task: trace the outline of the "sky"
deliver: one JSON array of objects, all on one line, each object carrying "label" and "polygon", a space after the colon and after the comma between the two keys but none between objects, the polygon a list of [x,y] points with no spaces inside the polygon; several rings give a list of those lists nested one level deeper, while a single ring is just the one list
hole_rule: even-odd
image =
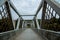
[{"label": "sky", "polygon": [[60,0],[54,0],[57,1],[59,4],[60,2]]},{"label": "sky", "polygon": [[[38,10],[39,5],[41,2],[41,0],[11,0],[20,14],[21,15],[32,15],[36,14],[37,8]],[[17,14],[11,9],[12,13],[15,13],[13,14],[12,15],[12,16],[14,20],[18,18]],[[42,8],[41,10],[37,16],[38,19],[41,19],[42,12]],[[33,19],[34,16],[30,17],[32,16],[28,17],[30,16],[23,16],[24,19]],[[56,0],[56,1],[60,3],[60,1],[58,0]]]},{"label": "sky", "polygon": [[[21,15],[32,15],[36,14],[37,8],[38,10],[39,5],[41,2],[41,0],[11,0],[20,14]],[[25,16],[22,18],[27,19],[33,19],[34,16],[30,17],[32,16],[28,17],[30,16]],[[18,17],[13,11],[14,15],[12,14],[13,15],[13,19],[17,19]],[[39,18],[41,18],[40,15]],[[40,12],[40,14],[41,14],[41,13]]]}]

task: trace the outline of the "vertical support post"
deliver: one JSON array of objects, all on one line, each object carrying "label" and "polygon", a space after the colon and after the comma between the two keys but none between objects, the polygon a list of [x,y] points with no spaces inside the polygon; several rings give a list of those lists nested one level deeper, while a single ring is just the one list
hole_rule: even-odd
[{"label": "vertical support post", "polygon": [[47,3],[48,2],[44,1],[42,13],[42,18],[41,23],[41,27],[43,27],[42,24],[43,24],[45,19],[45,15],[46,11]]},{"label": "vertical support post", "polygon": [[15,30],[15,28],[16,24],[15,26],[15,21],[13,19],[13,25]]},{"label": "vertical support post", "polygon": [[36,18],[37,29],[40,29],[40,27],[38,23],[38,19]]},{"label": "vertical support post", "polygon": [[35,25],[33,19],[32,21],[34,29],[35,27]]},{"label": "vertical support post", "polygon": [[34,19],[35,28],[37,28],[36,20],[34,16],[34,18],[33,21]]},{"label": "vertical support post", "polygon": [[23,20],[22,27],[23,29],[24,26],[24,22]]},{"label": "vertical support post", "polygon": [[19,29],[20,23],[20,17],[18,20],[16,29]]},{"label": "vertical support post", "polygon": [[28,22],[24,21],[24,28],[27,28],[27,23]]},{"label": "vertical support post", "polygon": [[8,14],[8,18],[10,21],[11,26],[10,24],[11,27],[10,30],[14,29],[12,19],[10,8],[8,1],[6,3],[5,1],[6,10]]}]

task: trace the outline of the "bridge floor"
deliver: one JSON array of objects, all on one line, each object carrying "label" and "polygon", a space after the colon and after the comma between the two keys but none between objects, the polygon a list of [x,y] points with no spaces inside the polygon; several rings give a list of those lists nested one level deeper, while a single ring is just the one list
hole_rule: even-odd
[{"label": "bridge floor", "polygon": [[43,38],[41,37],[31,29],[26,29],[26,30],[22,32],[19,36],[17,36],[15,40],[43,40]]}]

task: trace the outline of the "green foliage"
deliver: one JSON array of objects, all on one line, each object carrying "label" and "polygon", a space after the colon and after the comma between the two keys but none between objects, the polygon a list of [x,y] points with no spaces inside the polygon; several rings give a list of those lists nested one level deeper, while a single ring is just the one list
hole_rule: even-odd
[{"label": "green foliage", "polygon": [[60,31],[60,18],[58,19],[57,20],[54,16],[53,18],[49,19],[51,20],[47,20],[43,21],[45,22],[43,25],[44,30],[45,29],[57,31]]},{"label": "green foliage", "polygon": [[10,19],[0,19],[0,32],[5,32],[6,31],[13,30],[13,27]]}]

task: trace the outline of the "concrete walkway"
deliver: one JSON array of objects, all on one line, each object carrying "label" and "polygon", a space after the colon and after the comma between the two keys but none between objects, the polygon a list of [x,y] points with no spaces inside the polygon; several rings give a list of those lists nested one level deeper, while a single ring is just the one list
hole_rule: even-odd
[{"label": "concrete walkway", "polygon": [[44,40],[42,38],[31,29],[26,29],[26,30],[22,32],[19,36],[17,36],[15,40]]}]

